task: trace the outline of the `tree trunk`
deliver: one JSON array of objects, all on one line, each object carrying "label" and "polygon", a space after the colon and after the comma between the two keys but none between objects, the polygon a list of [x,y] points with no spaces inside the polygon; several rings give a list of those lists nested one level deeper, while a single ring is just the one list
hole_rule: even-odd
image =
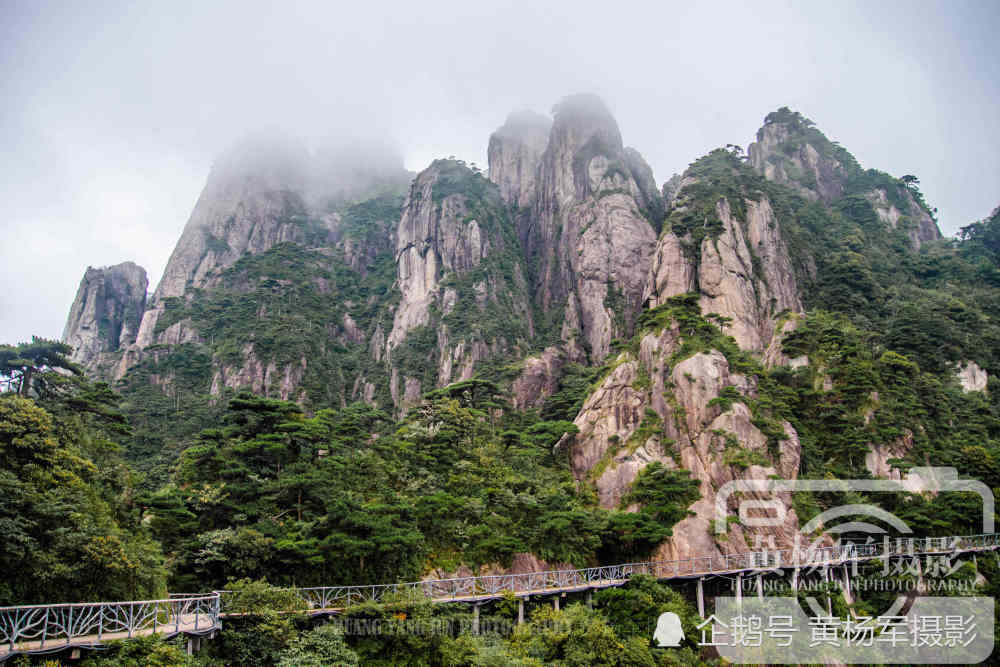
[{"label": "tree trunk", "polygon": [[20,393],[22,397],[26,398],[28,397],[32,378],[33,368],[29,366],[25,368],[22,374]]}]

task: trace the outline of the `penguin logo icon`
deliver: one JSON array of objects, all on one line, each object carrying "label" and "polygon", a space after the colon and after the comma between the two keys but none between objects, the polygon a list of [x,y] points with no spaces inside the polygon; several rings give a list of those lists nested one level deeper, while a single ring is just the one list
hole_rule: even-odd
[{"label": "penguin logo icon", "polygon": [[671,612],[664,612],[658,618],[656,627],[653,638],[658,647],[678,647],[684,638],[684,634],[679,616],[675,613]]}]

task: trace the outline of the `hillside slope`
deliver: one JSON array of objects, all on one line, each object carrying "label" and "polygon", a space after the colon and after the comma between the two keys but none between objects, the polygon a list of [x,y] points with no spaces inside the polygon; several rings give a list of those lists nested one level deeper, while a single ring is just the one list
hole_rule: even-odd
[{"label": "hillside slope", "polygon": [[[93,376],[115,382],[134,430],[127,453],[148,476],[164,544],[177,561],[176,582],[223,581],[194,563],[191,548],[251,538],[287,545],[291,558],[343,568],[364,579],[641,558],[744,551],[759,543],[788,544],[804,522],[836,498],[796,498],[782,525],[757,530],[735,524],[721,537],[708,531],[716,490],[734,479],[895,476],[915,465],[949,465],[998,487],[1000,447],[1000,277],[996,239],[999,213],[963,229],[960,240],[943,239],[914,179],[867,170],[799,113],[783,108],[768,115],[746,157],[738,147],[713,150],[659,188],[640,153],[624,146],[619,127],[602,101],[579,94],[556,104],[553,119],[518,111],[490,137],[488,175],[455,159],[435,161],[413,179],[396,164],[341,163],[321,188],[315,159],[294,146],[271,142],[241,146],[217,163],[155,294],[146,302],[144,279],[116,280],[119,267],[86,274],[67,326],[66,340]],[[974,525],[967,507],[919,497],[895,508],[927,532]],[[377,537],[385,531],[410,547],[415,559],[370,569]],[[366,545],[355,555],[334,555],[331,534]],[[182,507],[195,517],[191,525],[173,526],[164,513]],[[363,507],[375,523],[359,525],[352,516]]]}]

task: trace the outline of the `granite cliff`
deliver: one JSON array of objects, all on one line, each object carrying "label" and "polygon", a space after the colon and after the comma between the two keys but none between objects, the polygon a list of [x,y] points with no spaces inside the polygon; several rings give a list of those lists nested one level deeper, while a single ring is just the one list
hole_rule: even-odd
[{"label": "granite cliff", "polygon": [[[714,150],[660,186],[639,151],[625,146],[616,121],[601,99],[575,94],[554,105],[552,118],[527,111],[514,113],[489,137],[487,174],[456,159],[437,160],[414,177],[397,158],[345,149],[312,154],[293,142],[271,138],[250,141],[219,158],[149,302],[144,271],[132,264],[86,271],[63,336],[92,375],[117,382],[126,393],[159,391],[180,405],[210,406],[239,389],[297,402],[310,412],[360,401],[402,417],[431,391],[478,377],[496,385],[508,401],[491,404],[491,420],[507,412],[574,422],[555,448],[566,455],[578,489],[592,489],[604,510],[638,511],[628,494],[650,463],[691,473],[701,496],[656,551],[663,559],[789,543],[798,534],[797,516],[790,511],[781,525],[752,533],[736,525],[721,537],[709,525],[715,491],[734,479],[796,478],[802,468],[806,440],[772,379],[814,386],[816,401],[837,394],[845,382],[827,367],[840,361],[802,342],[816,326],[808,314],[817,308],[853,313],[861,324],[900,315],[892,300],[904,294],[878,262],[908,263],[929,248],[943,253],[936,221],[911,177],[899,179],[861,166],[802,116],[785,108],[769,114],[745,156],[737,146]],[[909,425],[873,432],[884,397],[871,390],[854,412],[871,474],[893,475],[890,459],[919,454],[922,433]],[[975,396],[987,396],[989,362],[971,346],[955,352],[947,377]],[[892,357],[865,361],[892,367]]]},{"label": "granite cliff", "polygon": [[135,342],[146,303],[148,281],[145,269],[131,262],[126,262],[115,266],[96,268],[88,267],[82,279],[70,310],[62,337],[63,341],[73,347],[72,360],[96,375],[106,372],[108,367],[115,359],[115,355]]},{"label": "granite cliff", "polygon": [[390,368],[391,394],[396,405],[414,405],[425,391],[472,377],[478,362],[494,357],[515,355],[529,346],[533,331],[528,289],[520,249],[509,214],[500,197],[500,190],[483,176],[459,162],[439,160],[417,176],[410,188],[396,234],[396,287],[401,294],[386,341],[385,358]]}]

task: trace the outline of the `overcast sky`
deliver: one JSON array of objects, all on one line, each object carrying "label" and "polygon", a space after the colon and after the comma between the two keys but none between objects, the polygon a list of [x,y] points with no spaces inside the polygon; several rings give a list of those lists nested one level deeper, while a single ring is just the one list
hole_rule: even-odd
[{"label": "overcast sky", "polygon": [[152,290],[198,196],[214,156],[249,131],[281,127],[312,143],[329,136],[375,133],[395,140],[412,171],[424,168],[434,157],[453,155],[484,165],[488,137],[511,110],[529,108],[546,113],[562,95],[587,91],[601,95],[617,117],[625,142],[643,152],[660,183],[715,146],[751,141],[765,114],[784,104],[800,110],[868,167],[917,176],[947,235],[1000,204],[1000,50],[1000,4],[994,0],[971,2],[651,2],[389,2],[133,2],[0,0],[0,218],[5,240],[0,267],[0,343],[59,336],[84,269],[133,259],[149,271]]}]

